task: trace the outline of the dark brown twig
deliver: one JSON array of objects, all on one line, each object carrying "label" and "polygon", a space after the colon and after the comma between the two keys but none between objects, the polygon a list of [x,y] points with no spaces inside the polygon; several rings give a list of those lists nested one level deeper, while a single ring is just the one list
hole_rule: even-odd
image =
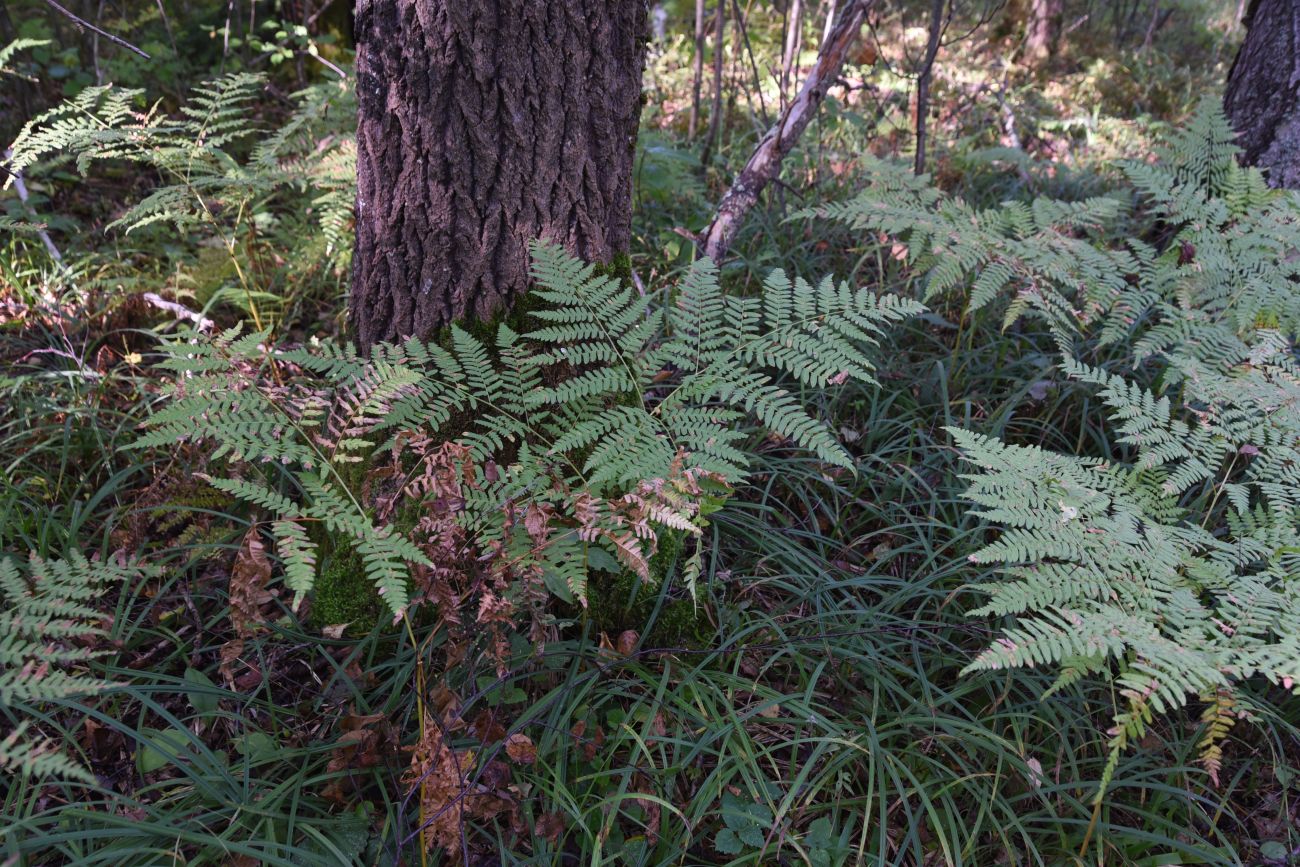
[{"label": "dark brown twig", "polygon": [[79,27],[102,36],[112,42],[133,52],[146,59],[151,59],[151,55],[127,41],[96,26],[77,16],[54,0],[43,0],[46,4],[74,22]]}]

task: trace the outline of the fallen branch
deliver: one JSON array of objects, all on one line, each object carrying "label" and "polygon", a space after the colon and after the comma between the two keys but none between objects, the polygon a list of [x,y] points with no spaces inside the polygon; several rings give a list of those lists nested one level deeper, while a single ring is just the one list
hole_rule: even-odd
[{"label": "fallen branch", "polygon": [[721,201],[713,221],[700,237],[704,255],[717,262],[726,254],[747,213],[757,201],[761,191],[778,175],[782,162],[811,120],[832,84],[836,81],[849,49],[858,37],[864,18],[875,0],[850,0],[843,8],[840,19],[821,46],[816,64],[795,99],[788,105],[760,143]]},{"label": "fallen branch", "polygon": [[147,292],[142,295],[142,299],[151,305],[174,315],[177,320],[186,319],[195,323],[199,331],[207,331],[215,325],[214,321],[178,303],[166,300],[154,292]]}]

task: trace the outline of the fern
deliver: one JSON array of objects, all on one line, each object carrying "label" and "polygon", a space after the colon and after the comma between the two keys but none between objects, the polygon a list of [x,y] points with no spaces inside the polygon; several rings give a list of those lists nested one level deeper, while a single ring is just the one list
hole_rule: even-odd
[{"label": "fern", "polygon": [[[99,624],[100,614],[90,603],[109,587],[139,572],[137,566],[88,561],[76,552],[61,560],[44,560],[32,554],[25,568],[12,556],[0,556],[0,687],[0,706],[12,717],[42,703],[99,692],[109,684],[86,671],[87,664],[101,653],[92,649],[94,641],[105,635]],[[14,729],[0,740],[0,768],[36,776],[58,776],[93,783],[95,778],[60,752],[52,740],[31,733],[32,721],[19,719]]]},{"label": "fern", "polygon": [[[1116,454],[1067,456],[954,428],[953,439],[978,470],[969,477],[973,513],[1002,529],[996,539],[970,556],[974,562],[996,565],[1002,580],[981,588],[989,598],[974,615],[1010,619],[997,641],[970,664],[968,672],[1016,666],[1048,667],[1060,672],[1054,691],[1089,673],[1109,677],[1121,698],[1110,733],[1112,750],[1102,792],[1123,748],[1140,739],[1152,720],[1198,697],[1206,703],[1201,760],[1216,779],[1223,761],[1222,745],[1246,681],[1259,677],[1293,690],[1300,679],[1299,559],[1293,553],[1300,542],[1300,379],[1293,340],[1300,327],[1300,207],[1294,194],[1269,190],[1258,171],[1238,165],[1234,135],[1214,100],[1206,100],[1184,130],[1171,135],[1155,161],[1124,165],[1130,191],[1082,202],[1012,202],[981,210],[942,194],[895,166],[874,163],[875,182],[855,199],[805,212],[905,242],[910,264],[924,277],[927,295],[964,295],[970,313],[1001,305],[1004,326],[1029,313],[1048,326],[1066,376],[1099,394]],[[1158,221],[1149,237],[1115,237],[1121,221]],[[1138,208],[1126,214],[1121,204],[1127,193]]]},{"label": "fern", "polygon": [[1251,333],[1261,326],[1293,333],[1300,324],[1300,304],[1292,287],[1300,275],[1300,258],[1289,254],[1300,248],[1300,195],[1268,189],[1259,170],[1239,166],[1233,133],[1215,99],[1207,98],[1187,125],[1158,150],[1158,162],[1133,162],[1122,165],[1143,216],[1163,222],[1159,248],[1138,237],[1112,243],[1113,229],[1121,224],[1123,194],[1070,203],[1039,199],[1028,205],[1017,201],[981,210],[931,189],[925,180],[910,178],[905,167],[878,161],[870,163],[871,181],[854,200],[818,206],[795,216],[824,218],[905,241],[909,262],[925,279],[927,297],[964,292],[972,312],[998,300],[1004,306],[1006,326],[1028,313],[1043,319],[1067,355],[1080,340],[1093,339],[1101,346],[1130,346],[1136,361],[1174,353],[1225,366],[1244,359]]},{"label": "fern", "polygon": [[967,494],[982,516],[1004,527],[1001,537],[972,556],[978,562],[998,563],[1009,580],[986,589],[991,601],[975,614],[1017,616],[998,643],[975,660],[971,670],[1019,665],[1059,665],[1068,673],[1082,668],[1111,672],[1128,706],[1116,716],[1110,766],[1151,719],[1199,695],[1207,704],[1201,760],[1217,780],[1230,721],[1227,710],[1243,699],[1241,685],[1257,676],[1292,690],[1300,679],[1300,647],[1293,636],[1300,623],[1300,563],[1293,553],[1300,541],[1300,382],[1292,344],[1277,331],[1260,331],[1242,347],[1243,361],[1229,368],[1191,355],[1163,355],[1165,394],[1065,358],[1061,367],[1074,379],[1097,386],[1119,440],[1133,448],[1132,463],[1051,454],[1035,448],[1004,445],[961,430],[953,433],[966,455],[982,468]]},{"label": "fern", "polygon": [[[401,617],[412,598],[412,575],[442,575],[446,558],[460,559],[463,543],[480,550],[479,561],[585,604],[587,546],[594,545],[649,580],[649,560],[663,531],[699,535],[709,505],[745,479],[749,458],[740,422],[751,417],[829,464],[852,468],[852,461],[823,422],[810,415],[793,388],[823,390],[850,379],[871,382],[871,348],[886,326],[922,309],[918,303],[824,282],[816,286],[774,272],[759,299],[725,296],[712,262],[698,262],[679,286],[675,303],[664,306],[548,245],[534,246],[535,327],[522,334],[502,324],[490,345],[453,325],[444,344],[379,345],[366,359],[341,346],[274,350],[266,333],[186,334],[167,346],[162,366],[175,376],[139,447],[197,441],[241,469],[211,483],[269,513],[289,586],[299,597],[311,589],[316,554],[307,525],[315,524],[354,549],[394,615]],[[394,510],[429,500],[454,504],[456,531],[438,520],[405,535],[391,529]],[[348,464],[367,463],[372,478],[359,488]],[[685,580],[692,588],[700,561],[690,556]]]},{"label": "fern", "polygon": [[0,76],[9,75],[25,77],[9,66],[18,53],[33,48],[37,48],[50,44],[51,40],[26,38],[19,38],[0,48]]},{"label": "fern", "polygon": [[1174,357],[1167,361],[1181,373],[1181,401],[1157,395],[1119,377],[1068,361],[1062,366],[1075,379],[1096,385],[1121,438],[1136,449],[1133,464],[1054,454],[1034,447],[1008,445],[961,429],[951,432],[966,457],[980,467],[967,493],[979,515],[1004,527],[1000,537],[971,556],[975,562],[998,564],[1008,580],[985,588],[991,600],[974,615],[1017,616],[995,645],[976,658],[967,670],[1033,665],[1111,671],[1129,706],[1116,717],[1113,750],[1123,749],[1150,719],[1200,695],[1208,704],[1202,760],[1217,779],[1230,720],[1225,717],[1243,683],[1257,675],[1291,690],[1300,682],[1300,612],[1295,589],[1300,586],[1300,444],[1300,383],[1290,349],[1273,333],[1253,347],[1248,361],[1223,373],[1196,359]]},{"label": "fern", "polygon": [[[12,146],[11,171],[19,171],[72,158],[83,175],[100,162],[127,164],[158,180],[156,185],[109,226],[130,233],[171,225],[200,253],[205,247],[221,250],[232,260],[240,286],[216,289],[223,297],[247,306],[257,322],[255,298],[274,305],[277,295],[249,282],[250,269],[264,270],[261,257],[254,258],[252,249],[261,233],[277,232],[276,257],[285,260],[291,278],[324,266],[342,274],[351,254],[350,231],[355,185],[355,139],[350,135],[328,134],[330,117],[347,117],[354,93],[337,83],[316,85],[297,94],[297,111],[278,129],[264,133],[248,110],[265,85],[261,76],[238,72],[197,85],[177,112],[166,115],[157,104],[147,108],[145,90],[94,86],[26,123]],[[196,264],[197,279],[210,280]]]},{"label": "fern", "polygon": [[908,262],[925,277],[925,300],[966,291],[970,310],[978,310],[1010,293],[1006,324],[1031,311],[1044,318],[1061,340],[1068,341],[1080,322],[1109,307],[1128,288],[1124,276],[1133,270],[1133,258],[1127,251],[1099,248],[1092,240],[1120,214],[1121,202],[1105,196],[1074,203],[1040,199],[1028,205],[1017,201],[982,210],[930,188],[928,176],[914,177],[904,166],[873,159],[868,162],[869,181],[858,196],[845,202],[829,203],[797,213],[792,218],[817,217],[843,223],[853,229],[896,237],[905,242]]}]

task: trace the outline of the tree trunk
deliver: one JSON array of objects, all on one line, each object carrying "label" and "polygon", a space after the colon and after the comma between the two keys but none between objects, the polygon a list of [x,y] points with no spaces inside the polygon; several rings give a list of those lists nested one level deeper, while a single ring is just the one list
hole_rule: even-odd
[{"label": "tree trunk", "polygon": [[1063,0],[1031,0],[1025,46],[1025,54],[1031,61],[1041,62],[1054,53],[1063,11]]},{"label": "tree trunk", "polygon": [[1270,186],[1300,189],[1300,0],[1252,0],[1246,15],[1247,34],[1230,71],[1224,101],[1225,111],[1238,134],[1244,161],[1266,170]]},{"label": "tree trunk", "polygon": [[706,140],[701,157],[701,163],[706,166],[709,164],[712,151],[721,132],[723,97],[724,44],[725,34],[726,8],[727,0],[718,0],[715,11],[714,56],[714,73],[711,116]]},{"label": "tree trunk", "polygon": [[803,5],[802,0],[791,0],[786,17],[786,30],[782,61],[780,85],[782,108],[787,100],[787,92],[795,73],[801,48]]},{"label": "tree trunk", "polygon": [[692,100],[688,125],[688,139],[693,141],[696,136],[700,112],[704,54],[706,38],[705,31],[705,0],[695,0],[694,54],[693,61]]},{"label": "tree trunk", "polygon": [[946,24],[944,19],[948,0],[932,0],[926,55],[918,77],[915,133],[916,131],[916,146],[914,162],[914,173],[919,176],[925,172],[926,159],[927,127],[931,87],[935,63]]},{"label": "tree trunk", "polygon": [[484,319],[509,308],[529,285],[528,242],[538,237],[557,242],[588,261],[609,263],[626,251],[630,240],[631,176],[639,116],[647,18],[644,0],[357,0],[355,18],[358,101],[356,237],[350,323],[358,347],[413,336],[424,338],[464,317]]}]

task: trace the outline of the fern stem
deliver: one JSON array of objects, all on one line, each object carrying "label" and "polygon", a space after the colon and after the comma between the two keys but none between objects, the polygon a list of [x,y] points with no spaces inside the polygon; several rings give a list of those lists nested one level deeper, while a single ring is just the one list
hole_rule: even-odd
[{"label": "fern stem", "polygon": [[1235,451],[1224,474],[1221,478],[1209,505],[1206,510],[1200,529],[1206,529],[1217,505],[1219,499],[1230,478],[1240,452]]}]

